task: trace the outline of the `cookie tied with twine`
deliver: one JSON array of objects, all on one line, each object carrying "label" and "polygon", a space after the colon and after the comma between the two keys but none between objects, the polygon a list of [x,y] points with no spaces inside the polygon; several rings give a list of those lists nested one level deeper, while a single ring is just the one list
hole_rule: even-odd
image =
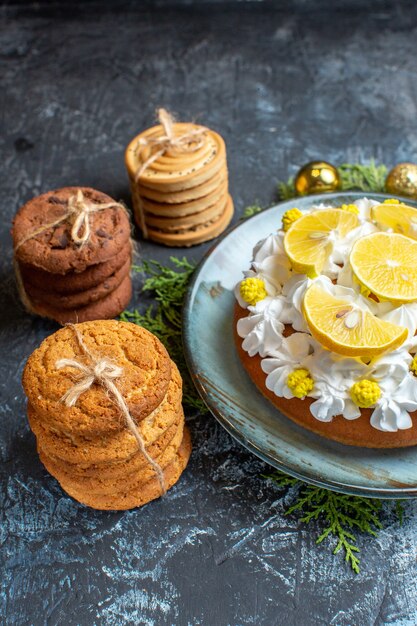
[{"label": "cookie tied with twine", "polygon": [[[43,303],[29,297],[21,271],[21,263],[25,271],[25,277],[30,274],[30,268],[46,273],[46,282],[48,274],[55,276],[68,276],[70,280],[75,273],[80,274],[90,268],[108,262],[108,271],[103,270],[103,280],[123,266],[131,255],[130,222],[126,207],[101,192],[87,188],[74,188],[70,187],[48,192],[32,199],[19,210],[14,220],[12,233],[14,242],[14,262],[17,284],[21,300],[29,312],[43,314]],[[87,292],[81,300],[87,303],[97,300],[98,295]],[[45,315],[63,323],[70,320],[65,319],[61,320],[59,312],[49,315],[46,310]],[[124,272],[118,284],[114,284],[115,290],[126,277],[128,272]],[[89,279],[88,287],[96,287],[96,284]],[[48,282],[40,290],[48,291]],[[119,254],[117,263],[110,262]],[[120,255],[122,249],[126,249],[126,255]],[[81,301],[78,295],[73,302]],[[82,286],[82,278],[76,282]],[[103,295],[110,295],[103,290]],[[96,274],[101,277],[100,270]],[[78,307],[74,303],[74,311]]]},{"label": "cookie tied with twine", "polygon": [[186,129],[182,134],[175,134],[174,129],[174,125],[175,121],[173,116],[163,108],[158,109],[158,119],[164,132],[158,136],[140,136],[137,141],[136,154],[138,161],[143,163],[139,166],[134,178],[137,182],[143,173],[156,161],[162,156],[169,151],[175,151],[178,153],[191,153],[196,152],[203,146],[208,129],[204,127]]},{"label": "cookie tied with twine", "polygon": [[43,225],[29,233],[18,242],[14,247],[15,252],[26,242],[47,231],[56,227],[65,222],[72,223],[70,231],[71,241],[77,246],[82,246],[89,242],[91,233],[90,218],[92,214],[109,208],[113,208],[117,207],[126,210],[123,206],[116,202],[97,204],[90,201],[85,197],[82,189],[77,189],[76,193],[70,196],[67,201],[67,205],[64,211],[63,215],[52,221]]},{"label": "cookie tied with twine", "polygon": [[99,510],[124,510],[135,508],[161,496],[179,479],[191,454],[191,442],[184,419],[181,376],[162,343],[155,335],[135,324],[113,320],[98,320],[75,325],[68,325],[47,337],[28,359],[23,372],[22,382],[28,401],[29,424],[35,435],[40,459],[50,474],[57,479],[64,491],[80,502]]},{"label": "cookie tied with twine", "polygon": [[127,404],[115,382],[123,375],[123,368],[117,365],[107,358],[94,356],[87,347],[75,325],[70,325],[83,355],[87,358],[87,363],[72,359],[63,358],[56,361],[55,366],[57,370],[68,367],[76,369],[81,373],[80,377],[74,384],[62,397],[62,401],[69,407],[74,406],[82,394],[94,384],[102,385],[114,400],[115,404],[120,411],[126,423],[126,426],[135,438],[141,453],[154,470],[161,488],[161,495],[166,494],[166,489],[163,471],[156,461],[148,454],[139,430],[129,411]]},{"label": "cookie tied with twine", "polygon": [[[186,246],[205,241],[219,234],[229,223],[233,213],[233,205],[228,194],[226,154],[225,145],[222,137],[205,126],[176,122],[171,114],[164,109],[158,109],[159,125],[151,128],[141,133],[131,141],[126,150],[125,159],[130,181],[136,220],[144,237],[169,245]],[[176,218],[183,215],[183,211],[190,213],[190,204],[194,199],[198,201],[191,209],[196,209],[185,222]],[[163,218],[156,226],[151,216]]]}]

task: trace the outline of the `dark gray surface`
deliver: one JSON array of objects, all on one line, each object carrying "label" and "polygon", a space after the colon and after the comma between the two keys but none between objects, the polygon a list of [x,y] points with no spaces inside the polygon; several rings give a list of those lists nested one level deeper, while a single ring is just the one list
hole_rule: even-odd
[{"label": "dark gray surface", "polygon": [[[36,193],[64,185],[92,185],[117,198],[130,199],[122,154],[130,137],[153,122],[155,107],[165,105],[185,120],[193,118],[221,132],[227,141],[231,186],[237,214],[255,200],[268,204],[275,198],[275,183],[315,156],[338,163],[372,157],[389,164],[417,158],[416,6],[397,2],[392,11],[384,1],[365,11],[359,2],[340,2],[336,13],[326,5],[298,1],[281,11],[264,4],[167,8],[151,11],[148,3],[60,3],[0,9],[1,212],[0,284],[1,554],[0,622],[9,625],[43,625],[202,624],[210,626],[243,625],[416,625],[416,505],[406,504],[407,519],[402,529],[387,509],[384,516],[386,527],[377,540],[360,537],[364,571],[356,577],[326,546],[315,547],[316,528],[303,528],[295,517],[283,517],[286,499],[258,475],[266,467],[232,441],[211,416],[190,418],[195,449],[188,469],[178,486],[164,499],[139,510],[119,514],[92,512],[68,499],[39,463],[25,416],[25,403],[19,380],[26,357],[55,326],[25,314],[17,301],[11,266],[10,220],[19,205]],[[147,243],[142,248],[143,257],[166,259],[171,251]],[[199,260],[207,245],[186,252],[192,259]]]}]

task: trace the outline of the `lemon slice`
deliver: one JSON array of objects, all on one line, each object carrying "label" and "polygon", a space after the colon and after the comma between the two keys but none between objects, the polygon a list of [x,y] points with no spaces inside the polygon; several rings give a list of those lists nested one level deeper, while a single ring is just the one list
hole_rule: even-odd
[{"label": "lemon slice", "polygon": [[303,311],[308,325],[313,336],[327,349],[345,356],[373,358],[389,350],[393,350],[398,347],[406,340],[408,333],[407,329],[379,319],[369,312],[343,298],[333,296],[318,285],[314,284],[307,289],[303,303]]},{"label": "lemon slice", "polygon": [[350,262],[354,276],[364,289],[365,294],[373,293],[380,300],[386,300],[396,303],[405,303],[417,300],[417,242],[401,234],[377,232],[361,238],[354,243],[350,255]]},{"label": "lemon slice", "polygon": [[392,229],[394,232],[399,233],[417,240],[417,209],[406,205],[384,203],[373,207],[371,211],[371,217],[381,229]]},{"label": "lemon slice", "polygon": [[286,233],[284,240],[284,248],[294,271],[304,274],[311,278],[318,276],[322,269],[326,260],[332,251],[334,243],[337,239],[345,237],[347,233],[359,225],[359,220],[355,214],[339,209],[324,209],[305,214],[295,221]]}]

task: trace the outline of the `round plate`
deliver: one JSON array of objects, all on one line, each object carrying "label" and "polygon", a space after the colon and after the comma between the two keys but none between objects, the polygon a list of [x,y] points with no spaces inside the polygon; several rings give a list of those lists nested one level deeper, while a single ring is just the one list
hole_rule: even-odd
[{"label": "round plate", "polygon": [[[250,266],[253,247],[258,241],[280,227],[282,213],[296,205],[301,210],[307,210],[318,203],[349,204],[364,196],[382,201],[390,196],[380,194],[338,193],[304,197],[281,203],[243,222],[227,233],[205,257],[196,271],[185,303],[183,331],[186,359],[198,391],[210,410],[231,435],[255,454],[275,467],[306,482],[345,493],[371,497],[394,498],[417,497],[417,447],[394,450],[373,450],[342,445],[316,435],[298,426],[284,416],[262,396],[246,373],[237,355],[233,335],[234,285],[241,279],[242,271]],[[412,207],[417,204],[407,201]]]}]

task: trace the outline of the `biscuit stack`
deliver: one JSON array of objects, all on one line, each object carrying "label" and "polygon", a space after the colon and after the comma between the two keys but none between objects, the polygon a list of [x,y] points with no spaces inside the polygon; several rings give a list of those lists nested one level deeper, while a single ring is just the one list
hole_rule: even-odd
[{"label": "biscuit stack", "polygon": [[124,309],[130,300],[132,291],[130,274],[131,260],[130,224],[126,209],[104,193],[88,188],[67,187],[46,193],[32,199],[20,208],[14,220],[12,231],[18,287],[24,303],[31,312],[53,319],[62,324],[114,317]]},{"label": "biscuit stack", "polygon": [[[190,435],[185,425],[182,404],[182,383],[180,374],[160,341],[148,331],[131,323],[104,320],[67,326],[47,338],[29,358],[23,373],[23,384],[28,400],[28,414],[30,425],[36,436],[39,455],[46,468],[59,482],[62,488],[75,499],[95,509],[110,510],[124,510],[141,506],[154,499],[177,482],[188,461],[191,451]],[[87,368],[96,367],[101,358],[122,369],[113,381],[125,401],[138,430],[148,458],[139,449],[138,441],[129,429],[116,399],[97,378],[72,401],[69,394],[80,381],[80,369],[73,364],[74,360]],[[149,458],[153,460],[163,474],[163,486]]]},{"label": "biscuit stack", "polygon": [[225,145],[222,137],[212,130],[190,123],[174,123],[170,115],[163,109],[159,111],[160,124],[141,133],[131,141],[126,150],[125,159],[129,177],[136,222],[141,229],[145,238],[170,246],[187,247],[207,241],[219,235],[229,224],[233,215],[233,202],[228,190],[228,177]]}]

